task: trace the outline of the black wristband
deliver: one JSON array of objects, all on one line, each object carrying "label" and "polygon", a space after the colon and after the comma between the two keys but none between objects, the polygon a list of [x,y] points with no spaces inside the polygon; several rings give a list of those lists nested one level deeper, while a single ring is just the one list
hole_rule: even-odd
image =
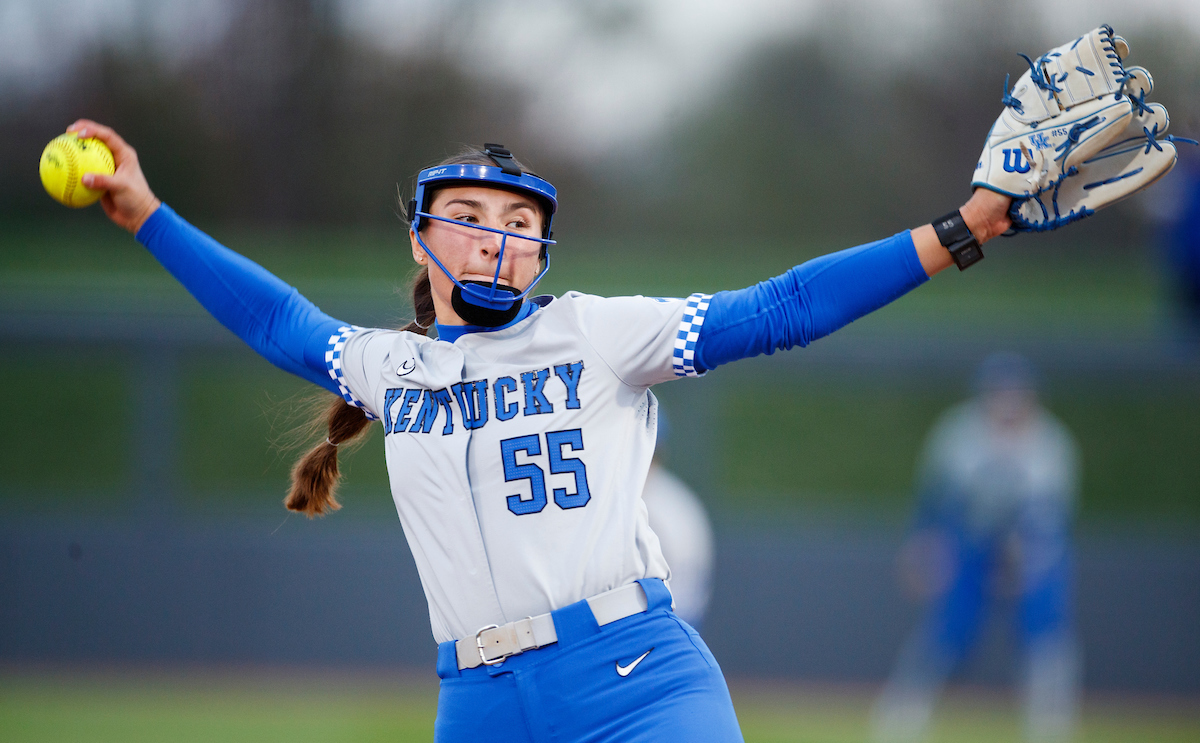
[{"label": "black wristband", "polygon": [[932,225],[938,237],[940,244],[948,249],[955,263],[961,271],[984,258],[981,247],[965,223],[959,210],[955,211],[933,221]]}]

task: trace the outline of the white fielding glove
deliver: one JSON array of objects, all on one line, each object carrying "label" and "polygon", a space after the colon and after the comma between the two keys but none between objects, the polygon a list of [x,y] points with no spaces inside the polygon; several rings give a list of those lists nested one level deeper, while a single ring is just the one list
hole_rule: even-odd
[{"label": "white fielding glove", "polygon": [[1172,168],[1177,158],[1174,141],[1194,142],[1163,135],[1169,122],[1165,107],[1144,100],[1153,89],[1153,79],[1145,68],[1124,66],[1122,59],[1129,53],[1129,45],[1106,25],[1028,62],[1030,67],[1010,93],[1005,80],[1004,110],[990,131],[971,186],[985,188],[1014,197],[1010,214],[1016,231],[1049,231],[1085,217],[1151,184]]}]

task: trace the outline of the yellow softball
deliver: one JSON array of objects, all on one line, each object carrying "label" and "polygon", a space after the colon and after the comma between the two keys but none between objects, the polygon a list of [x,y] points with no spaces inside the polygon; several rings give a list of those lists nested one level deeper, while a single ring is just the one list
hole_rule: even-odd
[{"label": "yellow softball", "polygon": [[70,207],[79,208],[93,204],[103,196],[104,190],[94,190],[84,187],[81,182],[82,175],[90,172],[111,175],[115,170],[113,155],[104,143],[94,138],[79,139],[75,133],[68,132],[55,138],[47,145],[42,154],[39,169],[42,182],[47,192],[56,200]]}]

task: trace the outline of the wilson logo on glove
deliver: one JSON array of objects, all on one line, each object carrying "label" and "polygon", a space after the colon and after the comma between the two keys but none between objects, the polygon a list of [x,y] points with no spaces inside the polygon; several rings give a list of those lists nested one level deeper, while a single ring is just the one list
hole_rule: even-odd
[{"label": "wilson logo on glove", "polygon": [[1003,149],[1004,159],[1003,168],[1006,172],[1019,173],[1027,173],[1031,168],[1031,164],[1028,158],[1022,161],[1021,149]]}]

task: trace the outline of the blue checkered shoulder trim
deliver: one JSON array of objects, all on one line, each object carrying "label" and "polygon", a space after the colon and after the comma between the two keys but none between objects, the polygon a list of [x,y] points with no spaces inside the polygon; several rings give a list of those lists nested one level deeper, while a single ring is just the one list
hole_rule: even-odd
[{"label": "blue checkered shoulder trim", "polygon": [[687,298],[686,305],[679,327],[674,346],[673,357],[673,369],[677,377],[701,376],[695,366],[695,350],[700,331],[712,296],[696,292]]},{"label": "blue checkered shoulder trim", "polygon": [[326,351],[325,358],[328,373],[333,380],[337,384],[339,393],[348,404],[363,409],[366,416],[370,421],[379,419],[367,410],[363,402],[356,397],[347,386],[343,371],[343,363],[342,356],[345,345],[351,336],[364,329],[357,326],[344,326],[337,329],[338,333],[329,338],[330,349]]}]

